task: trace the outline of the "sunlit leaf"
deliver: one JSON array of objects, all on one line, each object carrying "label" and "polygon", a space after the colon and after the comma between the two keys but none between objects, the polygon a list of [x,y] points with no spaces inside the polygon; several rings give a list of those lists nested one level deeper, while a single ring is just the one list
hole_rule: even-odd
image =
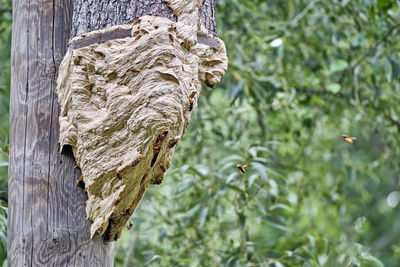
[{"label": "sunlit leaf", "polygon": [[341,90],[341,85],[337,83],[329,83],[331,84],[327,84],[326,89],[330,92],[335,93],[335,94],[340,92]]},{"label": "sunlit leaf", "polygon": [[337,60],[330,64],[329,69],[330,72],[333,73],[347,69],[349,65],[347,61],[343,60]]}]

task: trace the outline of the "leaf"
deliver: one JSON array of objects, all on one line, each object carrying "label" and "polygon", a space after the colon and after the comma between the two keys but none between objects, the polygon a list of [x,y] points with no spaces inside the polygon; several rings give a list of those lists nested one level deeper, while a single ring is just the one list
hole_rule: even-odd
[{"label": "leaf", "polygon": [[310,234],[307,234],[308,239],[311,247],[314,249],[315,247],[316,240],[314,236]]},{"label": "leaf", "polygon": [[350,40],[350,42],[353,47],[357,47],[360,46],[364,47],[368,45],[368,40],[366,32],[363,31],[353,36]]},{"label": "leaf", "polygon": [[204,178],[207,174],[208,173],[208,169],[205,167],[201,165],[196,165],[198,166],[190,166],[188,170],[192,171],[192,172],[200,177]]},{"label": "leaf", "polygon": [[384,267],[384,264],[377,258],[371,255],[366,255],[362,257],[362,261],[371,262],[369,263],[374,263],[377,265],[375,266]]},{"label": "leaf", "polygon": [[0,220],[3,226],[6,227],[7,225],[7,220],[6,216],[5,216],[1,214],[0,215]]},{"label": "leaf", "polygon": [[252,168],[258,171],[259,174],[261,175],[262,179],[267,180],[268,178],[267,171],[264,165],[257,162],[252,162],[251,165]]},{"label": "leaf", "polygon": [[251,187],[252,187],[254,183],[257,179],[258,177],[258,175],[254,174],[253,174],[248,178],[249,182],[248,186]]},{"label": "leaf", "polygon": [[279,192],[278,184],[273,179],[269,179],[268,182],[270,186],[270,187],[269,191],[272,196],[278,196]]},{"label": "leaf", "polygon": [[377,7],[379,10],[383,10],[391,7],[392,3],[392,1],[390,0],[378,0],[377,3]]},{"label": "leaf", "polygon": [[234,185],[228,184],[223,184],[226,186],[231,189],[240,193],[244,195],[246,195],[246,192],[240,188]]},{"label": "leaf", "polygon": [[159,233],[157,237],[157,239],[158,241],[162,241],[166,235],[166,228],[163,227]]},{"label": "leaf", "polygon": [[400,65],[398,61],[393,59],[390,59],[390,61],[392,68],[392,80],[398,80],[400,73]]},{"label": "leaf", "polygon": [[236,155],[232,155],[230,156],[229,156],[220,161],[219,162],[219,166],[221,166],[228,163],[231,164],[232,164],[238,161],[243,161],[243,157]]},{"label": "leaf", "polygon": [[232,256],[227,260],[226,265],[227,266],[234,266],[234,264],[237,260],[236,257]]},{"label": "leaf", "polygon": [[226,179],[226,183],[229,184],[236,178],[238,173],[236,171],[231,173],[230,174]]},{"label": "leaf", "polygon": [[153,263],[159,259],[161,259],[161,256],[157,255],[155,255],[145,264],[148,265],[149,265]]},{"label": "leaf", "polygon": [[256,202],[256,206],[257,204],[258,209],[261,213],[261,214],[265,215],[267,214],[264,204],[262,203],[257,199]]},{"label": "leaf", "polygon": [[349,66],[350,65],[346,61],[339,59],[341,60],[337,60],[331,63],[329,67],[329,71],[330,73],[334,73],[340,71],[342,71],[348,68]]},{"label": "leaf", "polygon": [[199,225],[201,228],[204,224],[206,220],[208,213],[208,209],[206,206],[201,212],[199,220]]},{"label": "leaf", "polygon": [[246,218],[244,214],[242,213],[244,212],[241,212],[238,214],[239,218],[239,225],[241,229],[244,229],[246,221]]},{"label": "leaf", "polygon": [[232,87],[231,92],[231,96],[232,102],[230,103],[232,103],[236,100],[239,95],[239,94],[243,93],[244,89],[244,83],[241,79],[236,85]]},{"label": "leaf", "polygon": [[282,203],[280,203],[270,206],[269,210],[273,211],[274,210],[279,209],[283,209],[289,211],[293,211],[293,208],[289,206]]},{"label": "leaf", "polygon": [[326,86],[327,91],[331,92],[335,94],[340,92],[341,90],[341,85],[337,83],[331,83]]},{"label": "leaf", "polygon": [[7,247],[7,238],[3,232],[0,232],[0,237],[1,243],[4,249],[8,248]]},{"label": "leaf", "polygon": [[265,222],[271,226],[282,231],[287,232],[292,232],[292,229],[289,228],[283,225],[279,224],[266,220]]}]

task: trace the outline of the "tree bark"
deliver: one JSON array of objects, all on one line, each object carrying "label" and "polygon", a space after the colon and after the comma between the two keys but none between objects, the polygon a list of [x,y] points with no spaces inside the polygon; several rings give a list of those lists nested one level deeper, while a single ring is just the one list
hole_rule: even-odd
[{"label": "tree bark", "polygon": [[58,142],[59,128],[58,122],[59,110],[55,91],[58,67],[66,51],[66,45],[69,37],[72,18],[72,2],[68,0],[13,0],[12,68],[12,78],[10,108],[10,145],[9,190],[8,247],[8,266],[112,266],[113,262],[112,245],[106,245],[99,236],[91,240],[89,235],[90,223],[86,218],[85,205],[87,197],[83,190],[75,186],[75,182],[80,176],[80,171],[74,167],[75,162],[71,152],[60,154]]},{"label": "tree bark", "polygon": [[[75,168],[75,161],[70,150],[59,154],[59,108],[55,91],[59,65],[66,53],[68,38],[104,27],[132,22],[140,16],[149,14],[163,16],[175,20],[171,10],[160,0],[99,0],[75,1],[75,9],[72,0],[13,0],[12,72],[10,110],[10,148],[9,187],[8,250],[8,266],[113,266],[112,245],[106,245],[98,235],[91,240],[89,234],[91,222],[86,219],[85,205],[87,198],[86,193],[74,184],[81,174],[79,169]],[[202,22],[211,33],[215,34],[215,17],[214,0],[205,0],[202,11]]]},{"label": "tree bark", "polygon": [[[161,0],[88,0],[86,1],[75,1],[74,9],[73,22],[71,33],[71,38],[95,30],[116,25],[131,23],[143,15],[155,15],[169,18],[176,22],[176,18],[170,8]],[[210,33],[215,35],[216,30],[215,7],[215,0],[205,0],[202,9],[200,18],[203,25],[208,29]]]}]

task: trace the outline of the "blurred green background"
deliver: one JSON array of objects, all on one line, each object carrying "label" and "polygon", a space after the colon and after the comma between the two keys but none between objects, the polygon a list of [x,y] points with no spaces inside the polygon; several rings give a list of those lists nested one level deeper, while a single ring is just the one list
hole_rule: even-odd
[{"label": "blurred green background", "polygon": [[[218,35],[225,41],[230,61],[228,72],[216,89],[204,88],[188,130],[173,157],[173,163],[162,185],[151,187],[132,219],[133,229],[125,232],[115,246],[115,266],[380,266],[400,266],[400,215],[399,211],[400,147],[400,33],[400,1],[382,0],[281,0],[217,0]],[[0,187],[7,185],[9,69],[11,22],[11,0],[0,0]],[[6,208],[0,209],[0,258],[5,259],[5,224]],[[354,144],[348,144],[341,138],[342,134],[358,137]],[[248,165],[244,175],[237,170],[236,164]]]},{"label": "blurred green background", "polygon": [[11,0],[0,0],[0,266],[6,266],[7,250],[7,183],[8,161],[8,154],[9,148],[8,144],[9,130],[9,105],[10,79],[11,31],[12,16],[11,9]]}]

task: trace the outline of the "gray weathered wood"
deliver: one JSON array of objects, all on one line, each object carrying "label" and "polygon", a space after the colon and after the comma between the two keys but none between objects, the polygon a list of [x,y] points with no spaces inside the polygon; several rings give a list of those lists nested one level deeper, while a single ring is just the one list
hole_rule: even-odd
[{"label": "gray weathered wood", "polygon": [[[172,20],[176,21],[172,11],[162,0],[87,0],[83,1],[79,0],[75,2],[74,8],[73,25],[71,32],[71,38],[92,31],[115,25],[131,23],[141,16],[146,15],[156,15],[166,17]],[[216,31],[215,8],[215,0],[205,0],[202,9],[200,18],[204,26],[214,35]]]},{"label": "gray weathered wood", "polygon": [[75,163],[71,151],[60,155],[58,141],[58,106],[55,91],[58,66],[64,56],[70,31],[72,15],[72,4],[70,0],[14,0],[13,5],[12,73],[10,125],[9,209],[8,240],[9,253],[8,258],[8,266],[112,266],[113,262],[112,245],[104,244],[99,237],[93,240],[89,238],[90,223],[86,218],[85,207],[86,193],[74,185],[81,173],[74,167]]}]

